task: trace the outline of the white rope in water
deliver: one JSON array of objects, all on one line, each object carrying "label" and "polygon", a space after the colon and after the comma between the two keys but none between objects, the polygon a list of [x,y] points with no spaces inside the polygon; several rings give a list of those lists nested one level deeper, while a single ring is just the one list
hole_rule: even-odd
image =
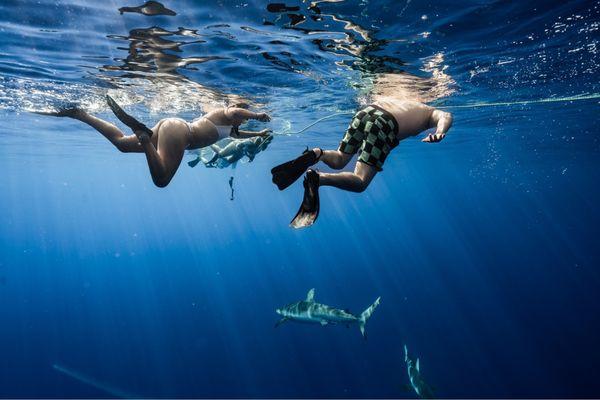
[{"label": "white rope in water", "polygon": [[327,119],[332,118],[339,115],[346,115],[354,113],[353,111],[343,111],[341,112],[337,112],[333,114],[320,118],[315,121],[307,126],[297,131],[291,132],[286,131],[279,133],[281,134],[290,135],[294,135],[302,133],[317,124]]},{"label": "white rope in water", "polygon": [[[441,106],[435,107],[441,109],[477,108],[484,107],[509,106],[514,105],[521,105],[545,103],[566,102],[595,99],[600,99],[600,93],[594,93],[592,94],[585,94],[566,97],[561,97],[540,99],[506,102],[487,102],[458,105]],[[318,119],[304,128],[294,132],[290,132],[284,131],[278,134],[295,135],[302,133],[310,128],[323,121],[339,115],[345,115],[354,114],[354,111],[340,111]]]},{"label": "white rope in water", "polygon": [[440,106],[436,108],[445,109],[467,108],[490,107],[499,106],[522,105],[531,104],[546,103],[563,102],[583,100],[596,99],[600,99],[600,93],[595,93],[593,94],[579,95],[568,97],[551,98],[508,102],[477,103],[461,105]]}]

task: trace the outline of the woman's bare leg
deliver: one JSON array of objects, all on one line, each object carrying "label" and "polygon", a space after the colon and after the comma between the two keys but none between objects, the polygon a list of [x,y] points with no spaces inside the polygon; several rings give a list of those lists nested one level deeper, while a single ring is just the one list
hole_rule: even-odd
[{"label": "woman's bare leg", "polygon": [[189,142],[187,127],[180,121],[163,120],[158,126],[158,128],[153,137],[157,136],[157,146],[156,148],[147,134],[141,132],[139,139],[142,148],[146,156],[152,179],[156,186],[161,187],[167,186],[177,171]]},{"label": "woman's bare leg", "polygon": [[378,172],[376,168],[362,162],[357,162],[353,173],[349,172],[333,173],[319,173],[319,182],[320,186],[333,186],[345,190],[355,192],[363,192],[368,186],[374,177]]},{"label": "woman's bare leg", "polygon": [[137,132],[133,135],[125,136],[123,132],[114,125],[91,115],[82,110],[75,108],[70,108],[55,112],[39,112],[39,114],[73,118],[82,121],[97,130],[122,152],[128,152],[145,153],[152,178],[157,187],[166,187],[176,172],[181,162],[185,150],[189,144],[189,128],[181,120],[162,120],[152,129],[154,133],[151,139],[146,132]]},{"label": "woman's bare leg", "polygon": [[125,136],[123,132],[114,125],[108,122],[93,116],[80,109],[67,109],[54,113],[41,113],[41,114],[72,118],[82,121],[97,130],[122,152],[128,152],[145,153],[153,182],[159,187],[166,187],[171,180],[180,165],[185,150],[189,144],[188,127],[178,120],[161,120],[152,130],[154,134],[151,139],[145,132],[138,132],[134,135]]},{"label": "woman's bare leg", "polygon": [[113,124],[91,115],[82,110],[78,110],[69,117],[82,121],[95,129],[105,137],[121,152],[134,152],[139,153],[144,152],[138,138],[134,135],[127,136]]}]

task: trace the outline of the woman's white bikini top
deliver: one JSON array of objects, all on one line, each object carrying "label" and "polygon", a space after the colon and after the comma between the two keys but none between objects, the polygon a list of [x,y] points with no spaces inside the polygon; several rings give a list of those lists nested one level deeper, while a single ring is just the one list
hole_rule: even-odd
[{"label": "woman's white bikini top", "polygon": [[216,128],[218,133],[218,140],[229,137],[233,131],[233,126],[231,125],[217,125],[213,124]]},{"label": "woman's white bikini top", "polygon": [[216,129],[218,134],[218,139],[216,140],[220,140],[232,136],[230,135],[236,131],[232,125],[218,125],[214,124],[211,120],[205,117],[201,117],[196,119],[195,119],[190,123],[185,122],[188,126],[188,128],[191,138],[192,130],[191,124],[198,120],[203,119],[211,123]]},{"label": "woman's white bikini top", "polygon": [[[204,119],[212,124],[216,128],[218,135],[217,141],[230,137],[233,134],[237,134],[237,129],[232,125],[216,125],[213,121],[203,116],[192,120],[192,125],[196,120]],[[191,124],[188,123],[188,127],[191,135],[192,131]],[[228,107],[226,107],[224,112],[227,112]]]}]

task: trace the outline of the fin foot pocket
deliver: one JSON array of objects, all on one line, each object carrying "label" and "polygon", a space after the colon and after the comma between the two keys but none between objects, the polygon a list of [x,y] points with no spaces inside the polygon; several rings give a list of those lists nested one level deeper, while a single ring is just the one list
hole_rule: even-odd
[{"label": "fin foot pocket", "polygon": [[317,163],[319,159],[315,153],[307,148],[300,156],[293,160],[286,162],[275,167],[271,170],[273,183],[282,191],[288,187],[304,174],[309,167]]}]

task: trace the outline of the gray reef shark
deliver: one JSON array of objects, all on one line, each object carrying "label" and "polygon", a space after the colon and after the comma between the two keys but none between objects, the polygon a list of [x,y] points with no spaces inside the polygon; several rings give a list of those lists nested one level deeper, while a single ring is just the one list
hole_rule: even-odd
[{"label": "gray reef shark", "polygon": [[405,359],[406,364],[411,387],[412,387],[419,397],[423,399],[433,399],[434,397],[433,389],[425,382],[420,372],[420,365],[418,357],[415,362],[415,360],[409,357],[407,347],[408,346],[404,345]]},{"label": "gray reef shark", "polygon": [[309,323],[317,323],[323,326],[330,324],[347,324],[358,323],[361,333],[365,338],[365,324],[381,301],[379,296],[374,303],[359,315],[357,316],[346,310],[337,309],[314,301],[315,288],[309,291],[305,300],[299,301],[288,305],[275,311],[283,317],[276,325],[276,327],[287,321],[293,321]]}]

